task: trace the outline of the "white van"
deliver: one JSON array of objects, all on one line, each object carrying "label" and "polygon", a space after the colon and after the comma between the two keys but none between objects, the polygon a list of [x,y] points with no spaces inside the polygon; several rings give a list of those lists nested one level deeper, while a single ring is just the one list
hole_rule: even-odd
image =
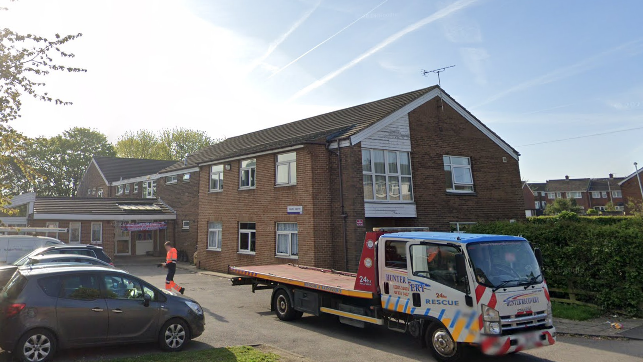
[{"label": "white van", "polygon": [[5,263],[9,265],[26,254],[31,252],[36,249],[45,246],[65,244],[59,240],[49,237],[36,236],[18,235],[0,235],[0,265]]}]

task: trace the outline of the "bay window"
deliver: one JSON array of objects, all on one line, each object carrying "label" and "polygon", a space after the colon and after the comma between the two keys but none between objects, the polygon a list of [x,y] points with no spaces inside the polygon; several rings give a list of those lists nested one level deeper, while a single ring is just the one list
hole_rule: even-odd
[{"label": "bay window", "polygon": [[410,159],[410,154],[406,152],[363,149],[362,154],[363,184],[364,190],[364,199],[372,201],[413,201],[412,182]]}]

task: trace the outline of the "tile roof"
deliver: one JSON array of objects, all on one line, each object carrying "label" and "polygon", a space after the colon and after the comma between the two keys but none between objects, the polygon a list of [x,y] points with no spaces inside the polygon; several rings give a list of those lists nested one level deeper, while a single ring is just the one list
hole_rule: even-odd
[{"label": "tile roof", "polygon": [[94,160],[104,176],[109,183],[121,180],[156,174],[159,171],[176,163],[176,161],[142,159],[126,158],[104,157],[94,157]]},{"label": "tile roof", "polygon": [[547,184],[545,183],[527,183],[531,190],[535,192],[547,191]]},{"label": "tile roof", "polygon": [[34,214],[56,214],[101,215],[134,215],[171,215],[175,212],[162,202],[155,199],[138,199],[116,198],[75,198],[53,197],[37,197],[34,204]]},{"label": "tile roof", "polygon": [[354,135],[429,92],[438,87],[438,85],[339,110],[269,128],[230,138],[189,155],[186,164],[182,161],[164,169],[162,172],[169,172],[194,167],[201,163],[236,157],[254,153],[284,148],[310,142],[323,142],[327,140]]},{"label": "tile roof", "polygon": [[624,178],[620,178],[616,177],[617,178],[598,178],[592,179],[590,184],[589,191],[601,191],[620,190],[620,185],[619,187],[620,182],[624,180]]},{"label": "tile roof", "polygon": [[587,191],[590,183],[590,178],[583,178],[581,179],[567,179],[547,180],[547,191],[554,192],[579,191]]}]

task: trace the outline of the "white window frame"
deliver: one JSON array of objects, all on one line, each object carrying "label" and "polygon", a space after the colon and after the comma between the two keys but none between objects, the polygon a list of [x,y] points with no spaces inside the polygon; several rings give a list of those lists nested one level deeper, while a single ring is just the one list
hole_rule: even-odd
[{"label": "white window frame", "polygon": [[[103,226],[102,222],[92,222],[90,232],[91,230],[90,237],[90,243],[93,244],[102,244],[103,240],[102,238],[103,234],[103,230],[102,226]],[[94,237],[94,226],[96,225],[100,226],[100,238],[99,240],[95,240]]]},{"label": "white window frame", "polygon": [[601,194],[602,198],[607,198],[607,193],[606,191],[602,191]]},{"label": "white window frame", "polygon": [[104,192],[103,188],[98,188],[97,195],[97,197],[101,198],[104,197]]},{"label": "white window frame", "polygon": [[93,188],[92,191],[92,196],[96,195],[96,188]]},{"label": "white window frame", "polygon": [[134,183],[133,190],[134,193],[138,193],[139,187],[138,182],[136,183]]},{"label": "white window frame", "polygon": [[535,201],[535,209],[539,210],[541,206],[540,201]]},{"label": "white window frame", "polygon": [[594,209],[598,211],[605,211],[605,206],[595,206]]},{"label": "white window frame", "polygon": [[601,192],[599,191],[592,191],[592,198],[601,198]]},{"label": "white window frame", "polygon": [[[144,181],[143,184],[143,193],[142,197],[145,198],[156,198],[156,183],[155,179],[150,181]],[[151,193],[147,191],[151,190]]]},{"label": "white window frame", "polygon": [[122,195],[124,190],[123,185],[117,185],[117,190],[116,195]]},{"label": "white window frame", "polygon": [[190,221],[188,220],[183,220],[182,223],[182,230],[189,230],[190,228]]},{"label": "white window frame", "polygon": [[[298,258],[299,242],[298,233],[298,227],[297,223],[287,222],[279,222],[276,226],[277,234],[276,238],[275,251],[277,257]],[[278,243],[279,239],[279,235],[288,235],[288,253],[279,253]],[[297,230],[279,231],[279,224],[296,224]],[[293,243],[292,235],[297,233],[297,254],[292,254],[292,241]]]},{"label": "white window frame", "polygon": [[166,181],[166,185],[177,184],[178,182],[178,180],[177,175],[172,175],[170,176],[166,176],[165,181]]},{"label": "white window frame", "polygon": [[[239,230],[238,241],[238,253],[247,254],[254,254],[256,253],[256,222],[239,222],[238,226]],[[248,249],[241,249],[241,235],[244,234],[248,234]],[[241,229],[241,224],[249,224],[247,223],[251,223],[255,225],[255,229]],[[252,244],[251,239],[252,241],[252,233],[254,233],[255,235],[255,251],[251,250]]]},{"label": "white window frame", "polygon": [[92,190],[93,189],[89,188],[87,190],[87,196],[91,196]]},{"label": "white window frame", "polygon": [[[224,167],[223,165],[213,165],[210,169],[209,191],[212,192],[219,192],[223,191]],[[212,187],[212,181],[215,176],[218,181],[217,182],[218,188],[214,189]]]},{"label": "white window frame", "polygon": [[189,173],[185,173],[184,175],[183,173],[182,180],[184,182],[190,182],[191,174]]},{"label": "white window frame", "polygon": [[[80,222],[70,222],[69,225],[69,238],[68,240],[69,244],[81,244],[82,240],[82,223]],[[72,229],[78,229],[78,241],[72,240]]]},{"label": "white window frame", "polygon": [[125,194],[129,195],[130,193],[131,188],[130,184],[125,184],[124,191]]},{"label": "white window frame", "polygon": [[[46,228],[57,228],[59,227],[59,223],[57,222],[46,222],[45,225]],[[57,239],[59,235],[58,232],[52,232],[53,236],[51,236],[49,232],[46,232],[45,235],[47,237],[53,237]]]},{"label": "white window frame", "polygon": [[[363,171],[363,177],[370,177],[371,181],[373,198],[369,199],[364,198],[364,202],[385,203],[414,203],[414,191],[411,158],[410,152],[404,151],[373,149],[364,148],[362,151],[362,166],[363,162],[364,152],[369,152],[370,162],[370,171]],[[386,200],[377,200],[376,183],[377,176],[384,177],[386,182]],[[374,151],[383,152],[384,155],[385,173],[379,173],[375,172],[375,163],[373,155]],[[410,200],[402,200],[402,178],[410,178]],[[399,197],[396,199],[391,197],[389,178],[397,178],[399,193]],[[409,162],[409,168],[410,174],[401,174],[401,154],[407,154]],[[389,153],[396,153],[396,158],[397,172],[392,172],[389,168]],[[364,182],[362,178],[362,183],[364,188]]]},{"label": "white window frame", "polygon": [[556,192],[556,198],[562,198],[562,192]]},{"label": "white window frame", "polygon": [[581,199],[582,197],[582,192],[574,191],[569,191],[571,192],[566,192],[566,198],[569,199],[573,198],[576,199]]},{"label": "white window frame", "polygon": [[[449,193],[462,193],[469,194],[475,192],[475,181],[473,177],[472,166],[471,158],[466,156],[443,155],[443,161],[444,167],[448,166],[451,167],[451,175],[452,179],[451,182],[454,188],[445,190]],[[452,172],[454,168],[468,169],[471,177],[471,183],[457,183],[455,179],[455,172]],[[463,165],[453,164],[451,160],[452,157],[467,159],[468,161],[468,165]],[[473,189],[469,190],[459,190],[455,189],[456,186],[469,187],[469,186]],[[449,157],[449,161],[448,165],[445,161],[445,157]]]},{"label": "white window frame", "polygon": [[624,211],[625,209],[625,207],[623,206],[614,206],[616,211]]},{"label": "white window frame", "polygon": [[612,198],[622,198],[622,191],[620,190],[612,190],[611,193],[612,194]]},{"label": "white window frame", "polygon": [[547,195],[548,199],[555,200],[556,198],[556,193],[554,192],[548,192]]},{"label": "white window frame", "polygon": [[[290,152],[288,153],[279,154],[276,156],[275,177],[275,184],[278,186],[291,186],[297,184],[296,179],[296,160],[297,152]],[[288,180],[285,182],[278,182],[278,174],[279,166],[286,166],[288,169]],[[294,154],[294,159],[290,159],[283,161],[279,161],[279,156],[289,156]],[[294,164],[294,170],[292,169]]]},{"label": "white window frame", "polygon": [[[207,250],[221,251],[222,243],[222,222],[208,222],[208,243]],[[218,224],[213,227],[212,223],[213,224]],[[210,237],[213,232],[213,238]]]},{"label": "white window frame", "polygon": [[[256,189],[256,179],[257,175],[256,164],[256,159],[247,159],[245,160],[241,160],[239,164],[240,165],[239,178],[239,189]],[[244,171],[248,171],[249,179],[249,186],[242,186],[242,176]],[[250,167],[243,167],[243,162],[254,162],[255,165]],[[254,170],[254,178],[252,176]]]}]

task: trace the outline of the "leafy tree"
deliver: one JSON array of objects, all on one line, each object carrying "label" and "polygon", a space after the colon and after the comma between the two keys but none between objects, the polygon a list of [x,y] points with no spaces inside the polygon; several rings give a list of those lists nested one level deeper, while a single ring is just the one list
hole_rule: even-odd
[{"label": "leafy tree", "polygon": [[626,207],[627,211],[631,214],[637,216],[642,216],[643,218],[643,201],[639,202],[632,200],[631,200],[627,203]]},{"label": "leafy tree", "polygon": [[557,198],[554,202],[548,203],[545,209],[545,215],[555,215],[559,214],[564,211],[568,211],[577,214],[581,212],[581,208],[579,207],[574,199],[569,199]]},{"label": "leafy tree", "polygon": [[[81,33],[64,36],[56,33],[53,39],[30,34],[25,35],[17,33],[7,28],[2,28],[0,32],[0,208],[9,202],[12,185],[7,183],[9,173],[18,171],[28,180],[34,180],[33,168],[29,164],[24,162],[28,139],[13,129],[8,123],[20,117],[23,96],[29,96],[42,101],[52,102],[56,104],[67,105],[72,103],[51,96],[42,90],[45,84],[42,80],[52,71],[83,72],[87,70],[79,68],[64,66],[60,62],[65,59],[73,58],[74,54],[63,51],[63,45],[81,36]],[[8,9],[0,7],[0,12]]]},{"label": "leafy tree", "polygon": [[612,212],[617,211],[613,202],[611,201],[605,205],[605,211]]},{"label": "leafy tree", "polygon": [[203,131],[180,128],[164,129],[157,133],[147,130],[140,130],[136,132],[128,132],[120,137],[116,145],[116,150],[119,157],[140,158],[170,160],[179,160],[190,154],[219,141],[211,138]]}]

